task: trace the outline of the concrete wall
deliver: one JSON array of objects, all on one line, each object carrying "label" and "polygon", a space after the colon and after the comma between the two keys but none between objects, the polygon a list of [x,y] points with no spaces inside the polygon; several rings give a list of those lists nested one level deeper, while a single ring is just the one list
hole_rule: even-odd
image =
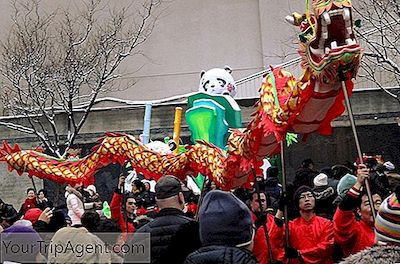
[{"label": "concrete wall", "polygon": [[[202,70],[228,65],[232,67],[234,78],[238,79],[249,75],[273,64],[279,63],[297,55],[295,41],[298,30],[284,22],[284,17],[294,11],[304,11],[304,1],[285,1],[275,0],[271,1],[253,0],[195,0],[191,1],[183,0],[166,1],[157,11],[161,14],[152,34],[145,43],[138,48],[144,56],[134,56],[127,59],[120,68],[124,75],[120,88],[133,80],[137,81],[136,85],[123,91],[112,92],[106,95],[124,99],[139,100],[146,100],[162,98],[198,90],[199,74]],[[7,35],[11,25],[12,8],[9,1],[0,1],[0,40],[4,40]],[[68,8],[73,11],[83,4],[81,0],[44,0],[40,3],[46,11],[50,12],[56,9]],[[118,0],[119,6],[131,0]],[[113,7],[114,1],[104,1]],[[280,57],[283,53],[289,57]]]}]

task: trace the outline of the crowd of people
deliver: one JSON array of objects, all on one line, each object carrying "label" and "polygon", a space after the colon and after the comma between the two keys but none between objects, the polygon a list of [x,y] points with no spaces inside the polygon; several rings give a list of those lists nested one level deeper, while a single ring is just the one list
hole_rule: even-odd
[{"label": "crowd of people", "polygon": [[[3,261],[22,262],[48,263],[136,263],[138,257],[121,250],[123,246],[138,242],[136,234],[150,234],[150,263],[347,263],[395,263],[400,261],[400,177],[392,163],[371,158],[356,166],[350,164],[327,167],[317,171],[311,159],[304,160],[296,173],[293,183],[289,184],[284,192],[279,180],[279,170],[275,167],[269,167],[265,175],[255,177],[252,189],[240,188],[228,192],[219,190],[213,181],[206,182],[201,194],[192,190],[188,184],[171,175],[162,176],[157,182],[138,177],[127,184],[127,179],[123,174],[118,178],[109,207],[111,215],[106,215],[103,202],[94,185],[84,187],[81,183],[66,186],[65,194],[66,208],[55,208],[47,196],[46,190],[27,189],[25,201],[17,212],[12,205],[0,200],[0,229],[4,241],[14,233],[27,233],[24,239],[33,241],[45,233],[54,233],[48,239],[50,244],[102,244],[111,248],[110,252],[100,254],[87,252],[81,255],[65,252],[53,254],[36,251],[32,254],[2,254]],[[107,241],[97,233],[116,234]],[[366,192],[366,181],[370,183],[371,201]],[[371,205],[378,214],[373,215]]]}]

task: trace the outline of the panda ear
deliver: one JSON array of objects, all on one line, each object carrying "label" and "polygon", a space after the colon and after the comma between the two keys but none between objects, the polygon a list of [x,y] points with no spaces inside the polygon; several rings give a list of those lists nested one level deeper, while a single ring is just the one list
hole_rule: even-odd
[{"label": "panda ear", "polygon": [[206,71],[202,70],[200,74],[200,78],[202,78]]},{"label": "panda ear", "polygon": [[230,75],[232,72],[232,70],[230,66],[226,65],[225,64],[224,68]]}]

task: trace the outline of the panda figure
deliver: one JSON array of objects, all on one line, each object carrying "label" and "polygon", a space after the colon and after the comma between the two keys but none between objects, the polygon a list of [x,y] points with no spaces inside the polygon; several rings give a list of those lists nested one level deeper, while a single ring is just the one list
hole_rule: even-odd
[{"label": "panda figure", "polygon": [[213,95],[229,95],[233,98],[235,96],[237,91],[235,82],[231,74],[232,70],[229,66],[225,66],[224,69],[220,68],[214,68],[207,71],[202,71],[200,75],[201,79],[200,78],[199,91],[204,92]]}]

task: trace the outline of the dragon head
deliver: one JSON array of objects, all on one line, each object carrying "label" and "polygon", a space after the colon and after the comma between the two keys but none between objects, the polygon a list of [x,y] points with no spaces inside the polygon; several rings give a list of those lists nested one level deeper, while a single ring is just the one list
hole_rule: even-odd
[{"label": "dragon head", "polygon": [[362,49],[357,42],[353,29],[352,5],[350,0],[313,0],[312,4],[313,10],[313,15],[307,11],[305,15],[294,13],[290,16],[285,17],[287,21],[300,27],[301,33],[299,36],[300,42],[300,47],[299,52],[302,57],[302,67],[308,70],[321,81],[327,84],[338,81],[338,72],[349,78],[355,77],[358,70],[362,53]]}]

